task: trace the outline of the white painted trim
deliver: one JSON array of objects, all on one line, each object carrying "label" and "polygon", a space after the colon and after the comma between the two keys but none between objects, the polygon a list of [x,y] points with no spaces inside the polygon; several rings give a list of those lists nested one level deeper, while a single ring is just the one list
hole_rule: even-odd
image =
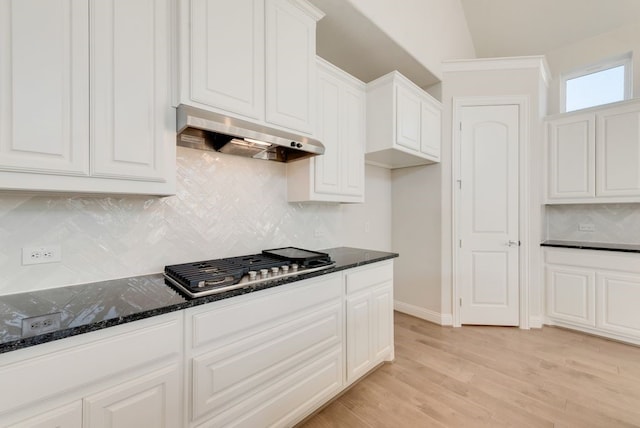
[{"label": "white painted trim", "polygon": [[326,14],[321,10],[307,0],[289,0],[290,3],[301,10],[317,22],[323,18]]},{"label": "white painted trim", "polygon": [[534,329],[538,329],[542,328],[544,324],[542,316],[530,316],[529,321],[529,327]]},{"label": "white painted trim", "polygon": [[520,139],[519,154],[519,234],[521,243],[519,257],[519,301],[519,326],[523,329],[530,329],[529,300],[529,255],[530,240],[529,221],[530,205],[529,201],[530,189],[529,165],[530,153],[529,147],[530,131],[530,95],[521,96],[479,97],[453,97],[453,110],[452,133],[453,140],[451,185],[452,203],[452,233],[451,237],[452,253],[452,320],[454,326],[461,326],[459,301],[460,295],[458,288],[458,270],[459,248],[457,244],[459,223],[459,192],[456,192],[456,181],[460,174],[460,165],[461,135],[459,127],[461,108],[472,106],[515,105],[519,106],[519,135]]},{"label": "white painted trim", "polygon": [[530,68],[539,69],[543,80],[548,88],[551,74],[545,56],[521,56],[519,57],[486,58],[467,60],[451,60],[442,62],[442,72],[470,72],[483,71],[504,70],[525,69]]},{"label": "white painted trim", "polygon": [[450,314],[443,314],[424,308],[402,302],[395,300],[394,303],[394,310],[440,325],[447,326],[452,326],[452,319]]},{"label": "white painted trim", "polygon": [[640,345],[640,338],[631,336],[622,335],[604,331],[596,328],[579,325],[557,320],[552,320],[547,318],[545,324],[551,326],[555,326],[577,331],[589,334],[596,336],[612,339],[623,342],[630,343],[636,345]]}]

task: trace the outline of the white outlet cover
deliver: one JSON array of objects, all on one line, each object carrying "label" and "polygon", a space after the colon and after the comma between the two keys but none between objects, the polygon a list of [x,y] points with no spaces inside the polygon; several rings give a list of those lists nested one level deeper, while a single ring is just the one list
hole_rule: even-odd
[{"label": "white outlet cover", "polygon": [[28,265],[50,263],[60,262],[62,260],[61,247],[60,245],[45,245],[41,246],[22,247],[22,265]]}]

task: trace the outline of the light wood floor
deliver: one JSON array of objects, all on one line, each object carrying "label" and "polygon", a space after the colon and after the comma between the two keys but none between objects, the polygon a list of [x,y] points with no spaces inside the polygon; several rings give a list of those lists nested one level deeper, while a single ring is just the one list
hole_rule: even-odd
[{"label": "light wood floor", "polygon": [[528,427],[640,427],[640,348],[554,327],[526,331],[515,328],[465,326],[457,329],[440,326],[395,312],[395,333],[396,361],[382,366],[304,424],[304,428],[337,427]]}]

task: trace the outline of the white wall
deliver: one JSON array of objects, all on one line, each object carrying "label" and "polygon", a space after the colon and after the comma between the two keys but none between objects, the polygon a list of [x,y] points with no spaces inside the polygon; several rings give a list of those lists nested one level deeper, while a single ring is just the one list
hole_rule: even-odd
[{"label": "white wall", "polygon": [[475,58],[475,51],[467,25],[463,9],[459,0],[349,0],[350,2],[408,52],[412,55],[437,77],[442,78],[441,62],[446,59],[463,58]]},{"label": "white wall", "polygon": [[640,97],[640,25],[634,24],[562,47],[546,53],[547,60],[553,77],[550,87],[549,95],[548,114],[554,114],[559,113],[560,104],[559,95],[560,74],[614,56],[633,51],[633,79],[634,97]]},{"label": "white wall", "polygon": [[[389,251],[391,247],[390,212],[390,179],[388,171],[373,167],[366,168],[367,203],[356,207],[345,207],[335,204],[290,204],[286,202],[286,177],[284,164],[243,158],[210,152],[178,148],[177,173],[177,195],[165,198],[136,196],[118,197],[93,197],[68,195],[0,193],[0,286],[0,294],[4,294],[160,272],[166,264],[170,264],[253,253],[264,249],[290,245],[314,249],[346,245]],[[62,247],[63,261],[59,263],[21,266],[21,247],[59,243]],[[364,218],[372,225],[369,234],[357,226]],[[315,237],[315,229],[321,230],[322,238]]]},{"label": "white wall", "polygon": [[396,260],[394,276],[394,297],[397,309],[434,322],[440,322],[441,305],[440,276],[441,253],[440,244],[441,240],[440,195],[441,169],[439,164],[397,169],[392,172],[393,205],[392,240],[392,249],[400,254],[400,258]]}]

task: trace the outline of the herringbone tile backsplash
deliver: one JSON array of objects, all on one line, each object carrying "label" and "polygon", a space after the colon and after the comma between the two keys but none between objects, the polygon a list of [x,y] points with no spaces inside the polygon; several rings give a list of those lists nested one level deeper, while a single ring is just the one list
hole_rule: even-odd
[{"label": "herringbone tile backsplash", "polygon": [[[547,238],[550,239],[613,243],[640,244],[640,204],[585,204],[583,205],[550,205],[546,207],[546,216]],[[584,232],[579,230],[579,223],[594,224],[595,232]]]},{"label": "herringbone tile backsplash", "polygon": [[[344,224],[354,224],[349,208],[334,204],[289,204],[286,200],[286,166],[282,164],[182,148],[178,148],[177,173],[178,188],[175,196],[164,198],[137,196],[104,197],[33,195],[0,193],[0,278],[0,295],[10,293],[159,272],[168,264],[254,253],[264,249],[290,245],[315,249],[358,244],[351,231],[345,231]],[[49,244],[62,244],[62,263],[21,266],[21,247]],[[371,224],[382,224],[380,244],[373,249],[388,250],[390,239],[390,220],[383,218],[376,220],[379,204],[366,213],[361,206],[354,213],[360,216],[372,215]],[[381,203],[390,212],[390,190]]]}]

